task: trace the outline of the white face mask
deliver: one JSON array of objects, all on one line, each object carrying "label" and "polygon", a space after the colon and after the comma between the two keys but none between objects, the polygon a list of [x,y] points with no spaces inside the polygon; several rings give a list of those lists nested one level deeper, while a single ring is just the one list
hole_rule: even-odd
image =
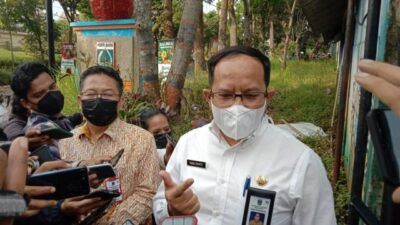
[{"label": "white face mask", "polygon": [[214,121],[221,131],[227,136],[235,140],[239,140],[249,136],[257,129],[261,122],[265,112],[266,104],[259,108],[255,109],[251,109],[247,108],[242,105],[233,105],[228,108],[219,108],[211,103]]}]

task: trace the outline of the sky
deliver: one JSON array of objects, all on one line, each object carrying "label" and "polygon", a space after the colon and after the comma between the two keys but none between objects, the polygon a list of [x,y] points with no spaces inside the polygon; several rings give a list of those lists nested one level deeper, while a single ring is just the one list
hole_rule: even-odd
[{"label": "sky", "polygon": [[[58,1],[54,1],[53,6],[53,18],[56,20],[60,19],[60,17],[63,13],[63,10]],[[215,4],[212,4],[204,3],[203,11],[207,13],[208,12],[214,10],[216,10],[216,8]]]}]

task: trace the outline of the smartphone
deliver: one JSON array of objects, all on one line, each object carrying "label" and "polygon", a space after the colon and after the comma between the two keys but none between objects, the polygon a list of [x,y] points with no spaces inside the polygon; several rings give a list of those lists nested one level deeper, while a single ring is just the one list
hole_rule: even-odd
[{"label": "smartphone", "polygon": [[173,147],[174,149],[176,145],[176,143],[170,135],[166,134],[166,137],[168,141]]},{"label": "smartphone", "polygon": [[175,217],[169,217],[162,220],[161,225],[177,225],[175,224],[184,225],[197,225],[198,222],[196,217],[194,216],[177,216]]},{"label": "smartphone", "polygon": [[50,151],[49,147],[46,145],[44,145],[34,150],[30,155],[31,156],[37,156],[38,158],[39,164],[41,165],[46,162],[51,161],[58,160],[54,158]]},{"label": "smartphone", "polygon": [[124,149],[122,149],[111,159],[110,164],[113,166],[111,167],[115,167],[119,161],[122,156],[124,152]]},{"label": "smartphone", "polygon": [[399,186],[400,184],[400,124],[400,118],[396,115],[390,110],[378,109],[370,111],[367,115],[367,124],[370,131],[372,140],[382,174],[383,177],[386,182],[395,186]]},{"label": "smartphone", "polygon": [[49,195],[34,197],[40,199],[48,199],[59,200],[77,196],[87,195],[90,191],[90,189],[87,168],[83,167],[79,167],[77,168],[72,168],[57,170],[46,172],[34,174],[28,177],[27,181],[27,185],[34,186],[52,186],[56,188],[56,192]]},{"label": "smartphone", "polygon": [[41,132],[41,135],[46,135],[53,139],[58,140],[72,137],[73,135],[74,134],[70,132],[61,128],[45,128],[47,129],[43,129],[39,132]]},{"label": "smartphone", "polygon": [[48,122],[43,122],[36,125],[35,127],[39,128],[41,133],[41,135],[46,135],[53,139],[57,140],[72,137],[73,135],[73,133],[69,132],[69,131],[62,128],[52,121],[46,121]]},{"label": "smartphone", "polygon": [[121,195],[118,192],[109,190],[99,190],[90,193],[83,198],[87,199],[94,198],[98,198],[98,197],[102,199],[103,200],[110,200],[116,197],[118,197]]},{"label": "smartphone", "polygon": [[115,177],[116,175],[114,170],[111,164],[109,163],[102,163],[104,164],[99,164],[87,167],[89,173],[93,173],[97,174],[97,178],[99,179],[103,179],[111,177]]}]

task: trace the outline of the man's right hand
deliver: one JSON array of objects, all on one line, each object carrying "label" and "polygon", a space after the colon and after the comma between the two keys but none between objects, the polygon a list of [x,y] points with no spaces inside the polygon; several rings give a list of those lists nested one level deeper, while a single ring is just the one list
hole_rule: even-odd
[{"label": "man's right hand", "polygon": [[61,212],[66,215],[69,216],[76,216],[85,215],[97,208],[98,208],[104,205],[110,201],[111,200],[103,200],[100,198],[98,198],[84,199],[84,196],[78,196],[80,197],[76,197],[65,199],[61,206]]},{"label": "man's right hand", "polygon": [[168,209],[170,216],[189,215],[193,215],[199,211],[200,207],[200,203],[197,196],[193,192],[189,187],[194,183],[194,179],[186,179],[183,183],[179,184],[174,183],[169,173],[165,171],[161,171],[160,174],[164,182],[165,188],[165,195],[168,205]]}]

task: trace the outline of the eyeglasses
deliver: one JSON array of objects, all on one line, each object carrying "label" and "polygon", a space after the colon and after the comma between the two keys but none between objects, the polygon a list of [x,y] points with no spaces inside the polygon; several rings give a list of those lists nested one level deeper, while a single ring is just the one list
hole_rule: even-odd
[{"label": "eyeglasses", "polygon": [[218,106],[223,107],[227,107],[232,106],[235,102],[235,98],[240,97],[243,104],[244,105],[250,107],[255,107],[260,106],[265,100],[266,95],[267,97],[267,93],[259,91],[250,92],[239,94],[234,93],[230,92],[212,92],[211,90],[210,96],[214,98],[214,103]]},{"label": "eyeglasses", "polygon": [[109,92],[102,93],[88,92],[83,92],[82,95],[84,99],[94,99],[99,98],[113,100],[120,96],[117,94]]}]

